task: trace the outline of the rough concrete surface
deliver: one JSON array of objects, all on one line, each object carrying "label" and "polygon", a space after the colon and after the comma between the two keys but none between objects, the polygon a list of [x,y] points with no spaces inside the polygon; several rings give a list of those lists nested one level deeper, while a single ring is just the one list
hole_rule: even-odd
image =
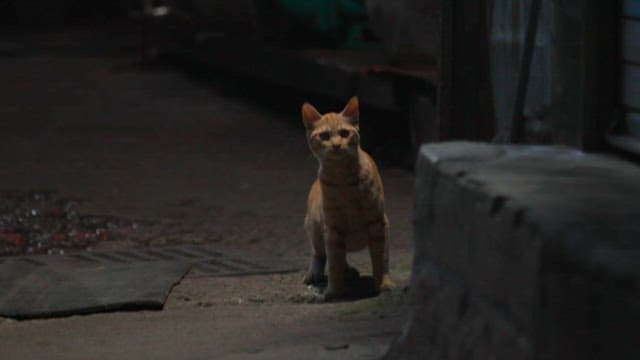
[{"label": "rough concrete surface", "polygon": [[634,328],[640,318],[639,292],[640,280],[640,226],[636,220],[640,214],[640,168],[633,164],[604,156],[592,155],[568,148],[536,146],[504,146],[464,142],[423,145],[418,158],[415,218],[415,255],[411,285],[411,319],[387,358],[419,358],[414,355],[420,352],[431,354],[432,359],[628,359],[639,355]]},{"label": "rough concrete surface", "polygon": [[[215,81],[199,82],[172,68],[135,66],[135,30],[84,29],[9,35],[21,52],[14,57],[0,58],[0,190],[51,190],[62,197],[79,199],[77,212],[129,219],[139,225],[133,234],[114,237],[91,245],[95,251],[186,243],[213,244],[229,250],[237,249],[256,256],[279,256],[300,264],[301,271],[293,274],[195,278],[188,275],[172,290],[162,311],[111,313],[46,320],[18,321],[0,318],[0,358],[5,359],[303,359],[363,359],[380,357],[400,330],[405,314],[403,285],[408,278],[411,255],[411,214],[413,176],[404,169],[381,167],[391,228],[391,272],[399,288],[378,297],[330,304],[313,303],[314,293],[301,283],[309,251],[302,227],[307,192],[318,168],[307,147],[297,104],[291,112],[274,112],[281,104],[266,105],[245,97],[229,98]],[[369,272],[366,252],[351,260],[365,275]],[[367,122],[367,113],[361,113],[361,122]]]}]

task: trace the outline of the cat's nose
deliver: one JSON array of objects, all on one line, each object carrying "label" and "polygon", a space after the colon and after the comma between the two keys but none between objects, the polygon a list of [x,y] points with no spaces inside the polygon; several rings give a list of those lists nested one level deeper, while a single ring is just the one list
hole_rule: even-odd
[{"label": "cat's nose", "polygon": [[338,150],[341,146],[339,143],[333,143],[332,146],[334,150]]}]

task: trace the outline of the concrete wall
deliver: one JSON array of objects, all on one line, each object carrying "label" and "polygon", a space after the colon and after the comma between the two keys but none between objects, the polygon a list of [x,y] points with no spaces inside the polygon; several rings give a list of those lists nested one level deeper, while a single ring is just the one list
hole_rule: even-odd
[{"label": "concrete wall", "polygon": [[464,142],[425,145],[421,148],[417,166],[415,217],[415,254],[411,288],[412,312],[402,336],[393,344],[387,359],[622,359],[640,358],[636,327],[640,320],[640,211],[640,169],[635,165],[562,147],[522,146],[501,146]]}]

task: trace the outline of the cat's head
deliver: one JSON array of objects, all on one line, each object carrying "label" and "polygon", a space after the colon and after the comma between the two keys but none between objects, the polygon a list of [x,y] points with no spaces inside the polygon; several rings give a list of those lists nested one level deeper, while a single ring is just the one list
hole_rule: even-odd
[{"label": "cat's head", "polygon": [[318,112],[312,105],[306,102],[302,106],[302,116],[303,122],[307,130],[307,137],[310,148],[313,154],[320,160],[335,160],[357,156],[360,142],[359,127],[359,105],[357,97],[352,97],[343,110],[339,113],[330,112],[323,115]]}]

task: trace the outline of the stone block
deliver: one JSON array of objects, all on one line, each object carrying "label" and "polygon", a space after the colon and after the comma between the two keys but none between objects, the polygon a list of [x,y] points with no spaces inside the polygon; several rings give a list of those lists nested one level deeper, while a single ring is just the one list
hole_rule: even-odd
[{"label": "stone block", "polygon": [[[605,156],[588,154],[566,147],[495,145],[466,142],[452,142],[426,145],[421,148],[416,168],[415,251],[411,288],[413,303],[411,319],[402,337],[392,347],[390,354],[422,353],[417,344],[429,344],[429,351],[432,359],[498,359],[531,358],[540,359],[631,358],[639,357],[633,325],[639,322],[640,247],[640,170],[636,165]],[[459,349],[463,336],[471,336],[470,343],[487,347],[468,358]],[[480,315],[462,315],[448,308],[460,301]],[[451,273],[450,279],[458,279],[455,286],[432,273]],[[472,331],[479,318],[489,327],[477,334]],[[518,350],[518,358],[501,352],[505,346]],[[488,343],[478,340],[487,332],[495,337]],[[490,329],[512,329],[501,332]]]}]

